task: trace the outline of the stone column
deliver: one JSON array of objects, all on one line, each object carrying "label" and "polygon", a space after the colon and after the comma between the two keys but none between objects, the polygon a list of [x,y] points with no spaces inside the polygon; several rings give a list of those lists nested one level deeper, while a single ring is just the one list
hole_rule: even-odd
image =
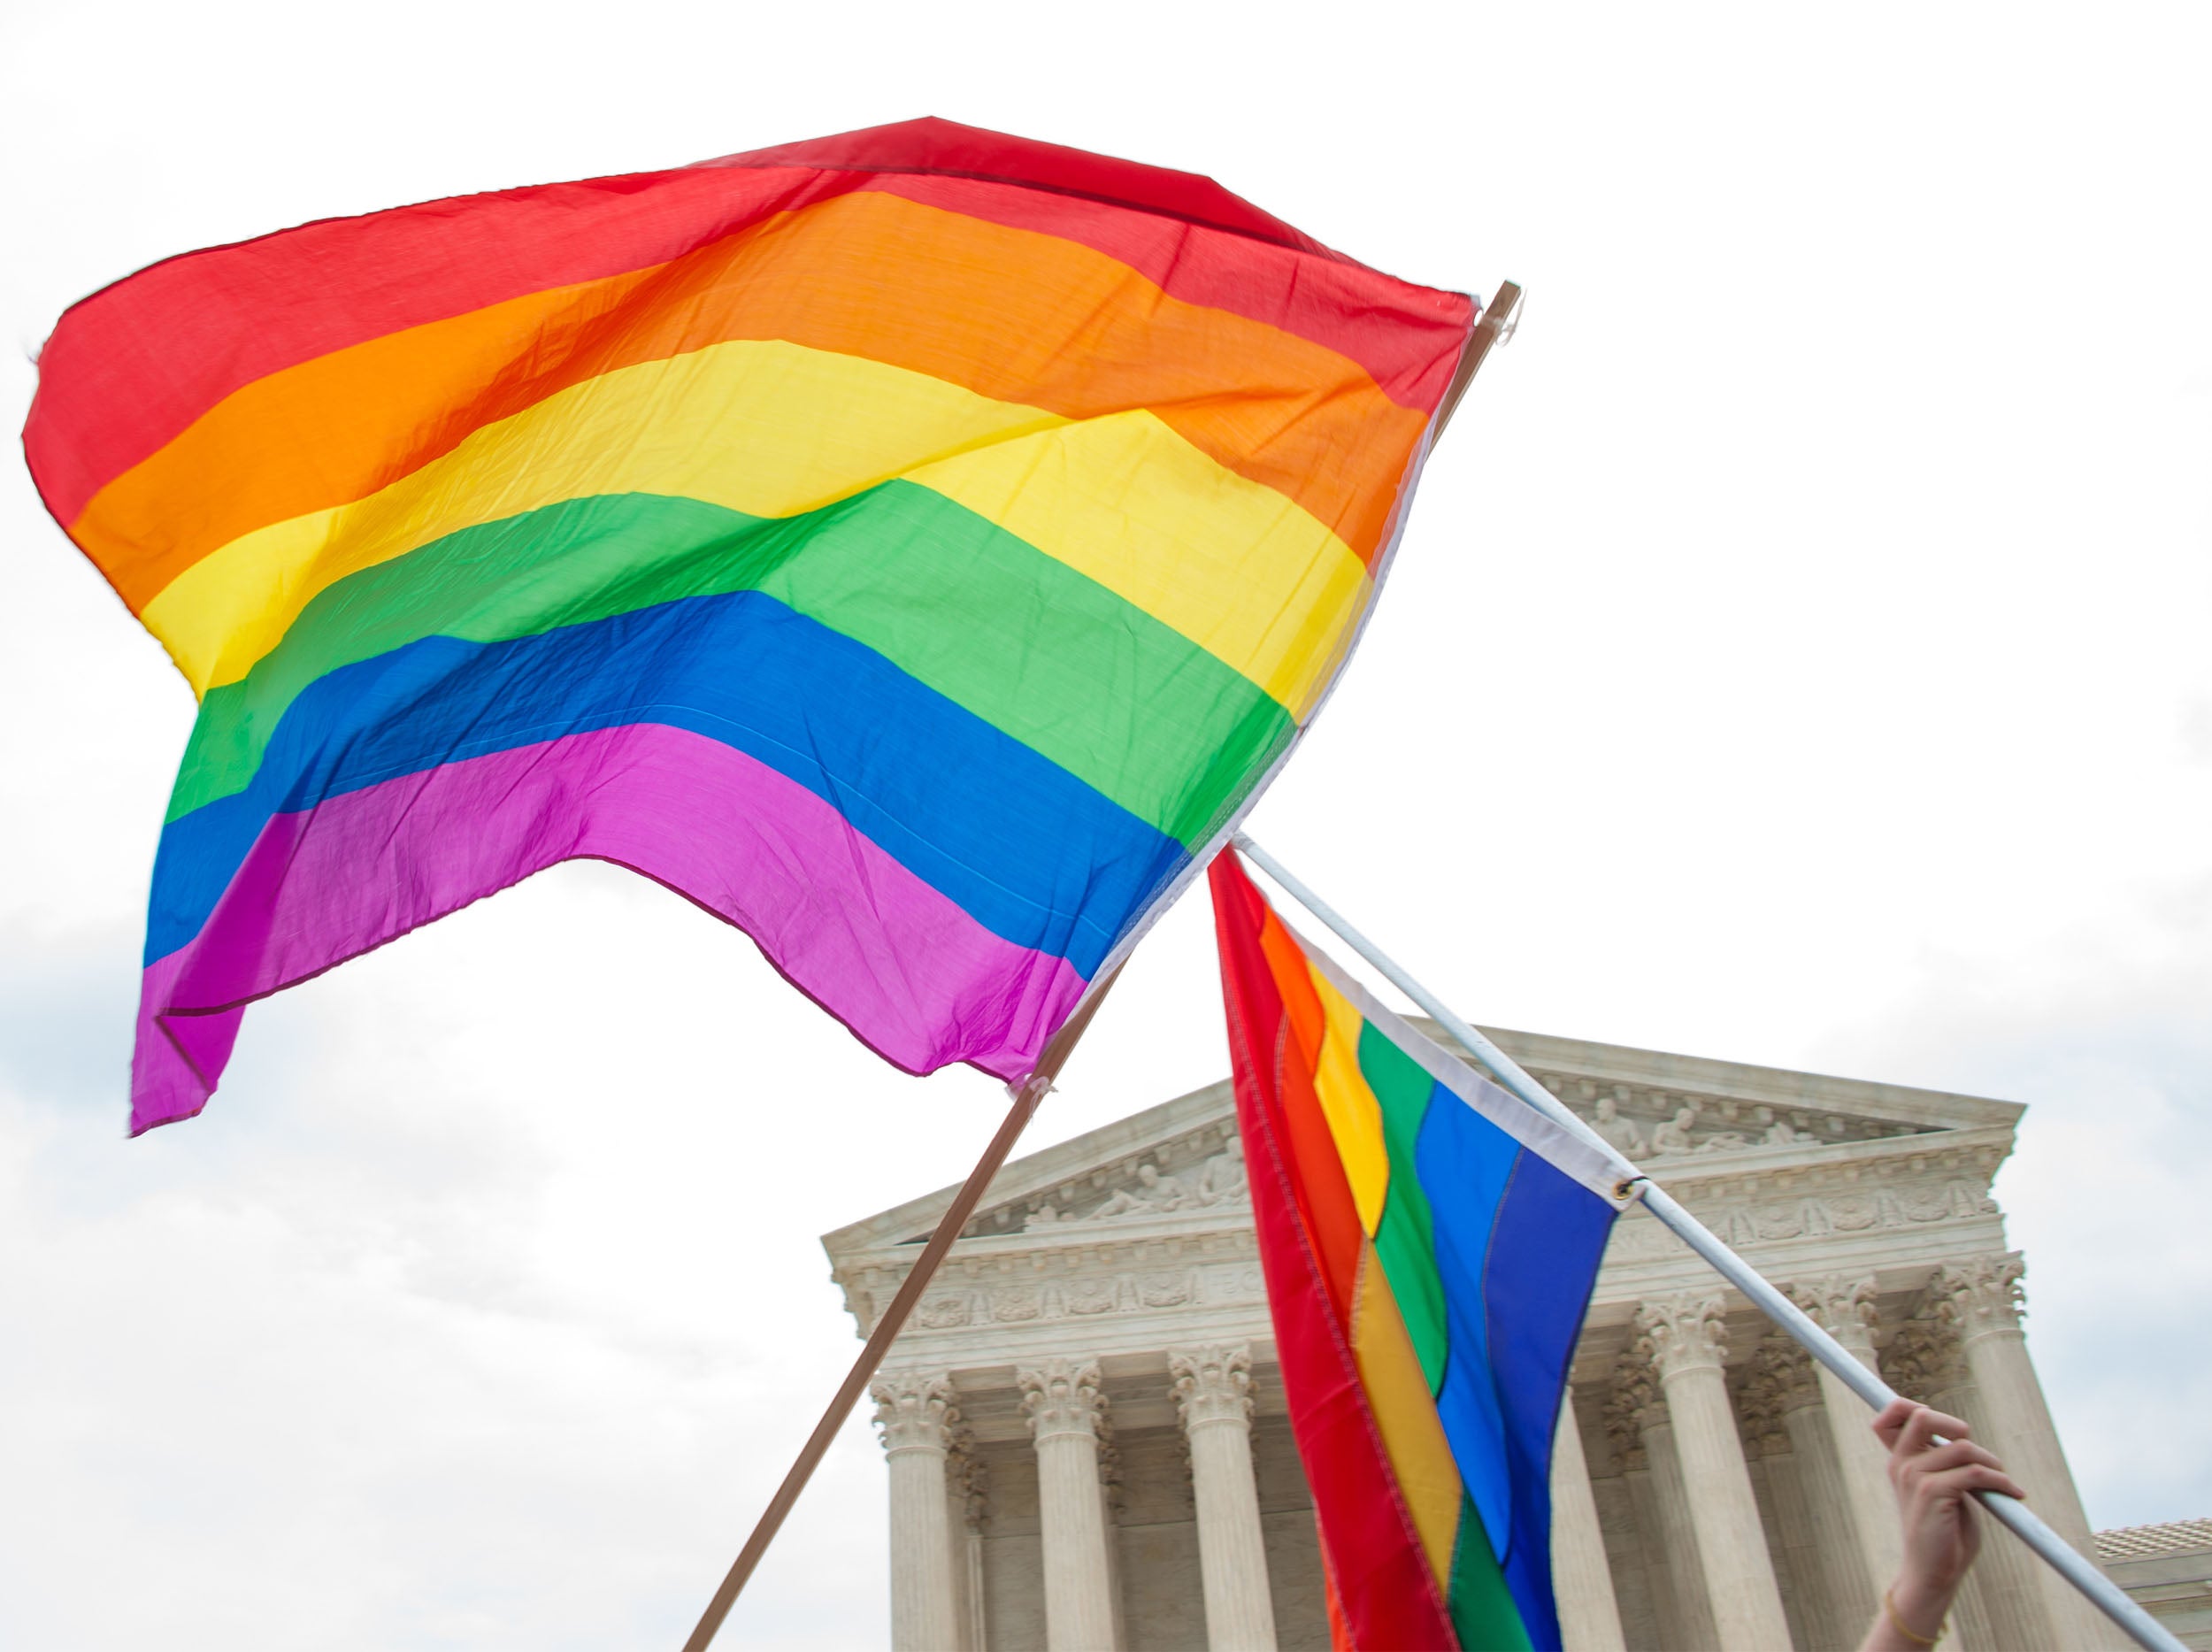
[{"label": "stone column", "polygon": [[1625,1652],[1625,1642],[1571,1386],[1563,1388],[1551,1471],[1553,1582],[1559,1610],[1564,1652]]},{"label": "stone column", "polygon": [[1105,1509],[1099,1472],[1098,1431],[1105,1409],[1096,1363],[1051,1359],[1037,1369],[1018,1371],[1017,1381],[1033,1432],[1036,1454],[1048,1652],[1118,1652]]},{"label": "stone column", "polygon": [[1719,1652],[1770,1652],[1792,1644],[1722,1370],[1725,1342],[1723,1299],[1689,1293],[1642,1305],[1638,1327],[1650,1345],[1671,1419],[1685,1492],[1711,1607]]},{"label": "stone column", "polygon": [[1662,1545],[1661,1511],[1642,1432],[1642,1406],[1655,1389],[1655,1378],[1624,1355],[1615,1372],[1606,1403],[1604,1424],[1612,1456],[1630,1506],[1634,1549],[1630,1573],[1622,1580],[1629,1595],[1645,1602],[1640,1617],[1630,1605],[1624,1628],[1638,1630],[1640,1643],[1649,1645],[1686,1644],[1679,1632],[1671,1579]]},{"label": "stone column", "polygon": [[962,1644],[948,1510],[947,1460],[952,1424],[957,1420],[951,1379],[944,1373],[895,1372],[879,1373],[870,1388],[888,1462],[890,1482],[892,1640],[896,1652],[941,1652]]},{"label": "stone column", "polygon": [[976,1455],[971,1433],[964,1429],[956,1434],[953,1456],[949,1462],[949,1521],[954,1555],[956,1606],[964,1630],[957,1652],[987,1652],[987,1617],[983,1571],[983,1535],[989,1523],[989,1479],[987,1464]]},{"label": "stone column", "polygon": [[[2031,1505],[2061,1537],[2094,1563],[2095,1552],[2087,1521],[2021,1330],[2024,1263],[2018,1253],[1997,1253],[1941,1266],[1930,1280],[1939,1313],[1956,1330],[1962,1356],[1993,1438],[1989,1442],[2029,1494]],[[2125,1648],[2133,1643],[2055,1571],[2039,1564],[2044,1594],[2059,1640],[2069,1648]]]},{"label": "stone column", "polygon": [[1275,1652],[1277,1642],[1249,1436],[1253,1404],[1249,1346],[1240,1344],[1169,1350],[1171,1390],[1189,1446],[1209,1648],[1214,1652]]},{"label": "stone column", "polygon": [[1650,1541],[1646,1573],[1653,1592],[1663,1646],[1705,1648],[1716,1647],[1717,1638],[1671,1419],[1647,1338],[1636,1338],[1617,1369],[1612,1408],[1633,1432],[1637,1450],[1622,1455],[1627,1480],[1640,1502],[1639,1527]]},{"label": "stone column", "polygon": [[1809,1530],[1809,1547],[1821,1602],[1819,1611],[1806,1614],[1823,1626],[1811,1636],[1814,1652],[1838,1652],[1857,1644],[1878,1604],[1878,1587],[1871,1582],[1856,1533],[1810,1358],[1794,1342],[1783,1339],[1766,1343],[1760,1352],[1760,1373],[1771,1386],[1777,1416],[1789,1441]]},{"label": "stone column", "polygon": [[[1901,1532],[1894,1494],[1887,1475],[1887,1454],[1870,1428],[1872,1415],[1866,1404],[1825,1366],[1809,1360],[1818,1385],[1824,1418],[1832,1439],[1852,1534],[1876,1596],[1895,1575],[1901,1556]],[[1874,1279],[1839,1274],[1808,1280],[1788,1287],[1795,1302],[1868,1371],[1879,1371],[1871,1333],[1878,1316]],[[1872,1596],[1862,1601],[1855,1594],[1849,1605],[1870,1615],[1879,1602]]]}]

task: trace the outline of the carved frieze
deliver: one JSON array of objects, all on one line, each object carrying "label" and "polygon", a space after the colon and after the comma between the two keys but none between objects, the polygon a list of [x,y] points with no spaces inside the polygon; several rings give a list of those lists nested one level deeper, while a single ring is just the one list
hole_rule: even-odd
[{"label": "carved frieze", "polygon": [[[1817,1172],[1801,1172],[1794,1179],[1776,1176],[1701,1184],[1689,1190],[1684,1203],[1725,1242],[1740,1247],[1878,1232],[1983,1218],[1996,1213],[1994,1203],[1968,1183],[1957,1179],[1918,1184],[1909,1181],[1865,1187],[1833,1187],[1778,1199],[1768,1189],[1782,1180],[1818,1181]],[[1677,1243],[1654,1224],[1623,1222],[1616,1231],[1610,1254],[1623,1262],[1669,1254]]]},{"label": "carved frieze", "polygon": [[[916,1306],[910,1325],[917,1332],[944,1333],[989,1325],[1018,1326],[1042,1321],[1261,1303],[1266,1299],[1260,1267],[1251,1263],[1215,1264],[1188,1268],[1146,1268],[1097,1272],[1095,1259],[1087,1256],[1059,1258],[1043,1281],[990,1283],[988,1271],[975,1286],[933,1290]],[[847,1297],[864,1329],[873,1327],[873,1313],[863,1313],[857,1303],[876,1299],[847,1280]],[[1177,1248],[1171,1245],[1163,1254],[1171,1256]]]},{"label": "carved frieze", "polygon": [[1214,1266],[1200,1270],[1197,1277],[1198,1287],[1203,1301],[1209,1304],[1227,1304],[1263,1302],[1265,1294],[1263,1278],[1260,1268],[1254,1264],[1232,1266]]},{"label": "carved frieze", "polygon": [[1184,1305],[1191,1301],[1193,1293],[1192,1275],[1187,1272],[1152,1272],[1139,1276],[1137,1282],[1138,1297],[1144,1307],[1153,1309],[1169,1308]]},{"label": "carved frieze", "polygon": [[1839,1193],[1817,1203],[1827,1228],[1846,1233],[1862,1232],[1883,1225],[1885,1212],[1882,1200],[1874,1193]]},{"label": "carved frieze", "polygon": [[1001,1288],[991,1295],[991,1310],[993,1318],[1001,1323],[1023,1323],[1041,1318],[1044,1310],[1044,1294],[1039,1287],[1026,1286],[1013,1286]]},{"label": "carved frieze", "polygon": [[1653,1219],[1632,1210],[1630,1216],[1616,1224],[1606,1255],[1609,1261],[1632,1262],[1682,1252],[1682,1241]]},{"label": "carved frieze", "polygon": [[926,1295],[914,1310],[913,1322],[924,1328],[936,1330],[956,1328],[969,1324],[972,1317],[972,1305],[969,1294],[963,1292],[940,1292]]},{"label": "carved frieze", "polygon": [[1790,1203],[1749,1206],[1746,1212],[1754,1233],[1762,1240],[1772,1241],[1801,1237],[1819,1220],[1816,1209],[1817,1201],[1801,1201]]},{"label": "carved frieze", "polygon": [[1087,1317],[1114,1312],[1122,1306],[1124,1280],[1118,1278],[1103,1279],[1080,1279],[1070,1281],[1062,1288],[1060,1304],[1066,1313],[1079,1317]]}]

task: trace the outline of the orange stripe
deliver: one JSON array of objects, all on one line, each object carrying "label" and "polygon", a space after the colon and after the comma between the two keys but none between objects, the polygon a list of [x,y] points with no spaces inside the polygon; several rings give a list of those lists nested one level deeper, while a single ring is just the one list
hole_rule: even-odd
[{"label": "orange stripe", "polygon": [[1260,942],[1294,1034],[1302,1064],[1309,1080],[1318,1065],[1327,1027],[1325,1012],[1315,987],[1305,953],[1271,908],[1263,918]]},{"label": "orange stripe", "polygon": [[1299,1210],[1326,1285],[1333,1313],[1340,1323],[1348,1323],[1352,1316],[1360,1247],[1364,1241],[1356,1205],[1307,1070],[1298,1064],[1292,1045],[1295,1037],[1285,1030],[1277,1085],[1286,1140],[1281,1144],[1292,1161]]},{"label": "orange stripe", "polygon": [[772,218],[666,265],[515,299],[355,345],[261,379],[232,394],[165,447],[100,490],[71,529],[136,612],[191,565],[246,532],[365,497],[452,448],[470,432],[603,373],[738,339],[779,339],[909,368],[981,393],[1080,419],[1145,406],[1220,465],[1286,495],[1371,561],[1425,416],[1389,400],[1360,365],[1331,350],[1247,318],[1175,300],[1119,261],[1074,242],[968,218],[884,193],[864,192]]},{"label": "orange stripe", "polygon": [[1441,1593],[1449,1595],[1451,1560],[1463,1505],[1463,1484],[1418,1357],[1371,1242],[1362,1241],[1351,1340],[1361,1378],[1396,1481]]}]

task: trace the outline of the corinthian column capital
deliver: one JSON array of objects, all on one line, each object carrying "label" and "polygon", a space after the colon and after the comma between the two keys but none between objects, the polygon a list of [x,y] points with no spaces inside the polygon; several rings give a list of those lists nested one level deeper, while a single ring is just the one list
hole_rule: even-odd
[{"label": "corinthian column capital", "polygon": [[1939,1315],[1955,1326],[1962,1342],[1995,1332],[2016,1330],[2024,1313],[2024,1295],[2021,1281],[2024,1273],[2024,1260],[2019,1253],[1993,1253],[1940,1265],[1932,1277],[1929,1288]]},{"label": "corinthian column capital", "polygon": [[1916,1318],[1901,1325],[1883,1355],[1883,1373],[1900,1393],[1924,1403],[1932,1402],[1932,1396],[1947,1394],[1965,1380],[1956,1330],[1940,1320]]},{"label": "corinthian column capital", "polygon": [[1033,1438],[1040,1441],[1059,1435],[1072,1434],[1095,1441],[1106,1431],[1102,1428],[1108,1405],[1100,1387],[1101,1375],[1097,1363],[1055,1358],[1044,1361],[1039,1368],[1018,1370],[1017,1378],[1023,1410],[1029,1418]]},{"label": "corinthian column capital", "polygon": [[1771,1337],[1761,1344],[1755,1359],[1751,1380],[1770,1395],[1777,1417],[1818,1403],[1822,1398],[1812,1362],[1804,1349],[1786,1337]]},{"label": "corinthian column capital", "polygon": [[1800,1308],[1853,1353],[1871,1353],[1871,1333],[1879,1318],[1876,1280],[1872,1277],[1838,1273],[1792,1282],[1785,1289]]},{"label": "corinthian column capital", "polygon": [[1665,1403],[1644,1341],[1634,1338],[1617,1360],[1603,1410],[1603,1421],[1616,1459],[1625,1472],[1641,1471],[1649,1465],[1643,1437],[1646,1427],[1666,1421]]},{"label": "corinthian column capital", "polygon": [[1763,1347],[1736,1395],[1736,1414],[1747,1456],[1776,1455],[1790,1449],[1784,1416],[1784,1398],[1790,1387],[1787,1372]]},{"label": "corinthian column capital", "polygon": [[1212,1345],[1168,1350],[1171,1390],[1184,1429],[1187,1433],[1210,1424],[1230,1422],[1248,1426],[1254,1403],[1249,1344]]},{"label": "corinthian column capital", "polygon": [[876,1406],[875,1420],[887,1455],[919,1448],[944,1453],[951,1444],[951,1428],[960,1417],[954,1403],[955,1393],[949,1373],[910,1371],[880,1372],[869,1389]]},{"label": "corinthian column capital", "polygon": [[1722,1368],[1726,1345],[1724,1299],[1718,1295],[1690,1292],[1643,1302],[1637,1316],[1636,1327],[1663,1383],[1693,1370]]}]

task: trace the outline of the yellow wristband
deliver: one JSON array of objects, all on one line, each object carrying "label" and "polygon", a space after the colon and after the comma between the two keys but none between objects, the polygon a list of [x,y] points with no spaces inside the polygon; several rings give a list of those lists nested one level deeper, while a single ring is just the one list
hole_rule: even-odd
[{"label": "yellow wristband", "polygon": [[1918,1646],[1932,1648],[1940,1640],[1947,1626],[1947,1618],[1938,1625],[1933,1637],[1924,1637],[1907,1626],[1902,1621],[1894,1606],[1891,1590],[1886,1590],[1883,1598],[1883,1607],[1891,1625],[1900,1634]]}]

